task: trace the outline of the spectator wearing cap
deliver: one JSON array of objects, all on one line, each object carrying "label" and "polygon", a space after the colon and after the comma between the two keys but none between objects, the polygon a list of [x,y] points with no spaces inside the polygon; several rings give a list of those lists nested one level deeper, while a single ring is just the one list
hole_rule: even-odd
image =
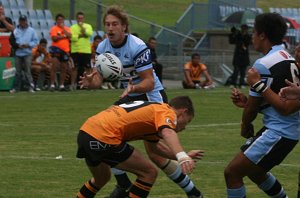
[{"label": "spectator wearing cap", "polygon": [[13,31],[16,40],[17,48],[15,52],[15,62],[16,72],[14,84],[12,90],[10,90],[10,93],[16,93],[16,92],[21,90],[22,82],[22,71],[24,72],[25,78],[26,83],[28,88],[28,91],[32,93],[34,92],[34,86],[32,77],[31,73],[32,51],[32,50],[38,43],[38,38],[36,33],[34,29],[28,25],[27,17],[25,15],[21,15],[19,18],[19,25],[15,28],[14,33]]}]

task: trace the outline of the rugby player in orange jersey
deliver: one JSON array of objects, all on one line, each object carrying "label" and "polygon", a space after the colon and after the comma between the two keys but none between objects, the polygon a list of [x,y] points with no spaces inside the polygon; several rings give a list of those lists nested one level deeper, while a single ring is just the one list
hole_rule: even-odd
[{"label": "rugby player in orange jersey", "polygon": [[[123,66],[123,76],[119,79],[125,89],[118,100],[113,104],[120,104],[139,100],[168,103],[167,95],[161,83],[153,70],[150,50],[142,40],[129,33],[129,21],[128,16],[123,9],[115,5],[111,5],[106,11],[103,18],[103,23],[107,37],[98,45],[96,52],[98,54],[109,52],[117,56],[120,60]],[[164,158],[152,152],[152,153],[145,147],[147,153],[152,162],[164,172],[168,178],[178,185],[186,194],[188,198],[201,198],[202,194],[188,175],[184,174],[176,161]],[[128,197],[128,189],[131,187],[132,183],[125,171],[118,170],[117,168],[112,168],[112,173],[114,174],[117,184],[114,189],[107,198],[123,198]],[[101,87],[101,69],[99,66],[95,68],[91,74],[85,74],[79,82],[81,88],[86,88],[93,89]]]},{"label": "rugby player in orange jersey", "polygon": [[[195,166],[194,160],[201,159],[203,155],[203,150],[193,150],[188,153],[185,153],[178,139],[177,132],[184,130],[186,126],[194,118],[194,110],[192,102],[188,96],[179,96],[171,100],[169,104],[143,101],[135,101],[119,105],[115,105],[91,117],[81,126],[78,138],[78,147],[77,158],[84,158],[89,169],[93,176],[89,181],[84,184],[76,196],[82,198],[92,198],[110,179],[111,173],[110,168],[113,167],[133,173],[138,177],[129,190],[129,197],[147,197],[157,176],[158,171],[151,161],[145,158],[142,154],[127,143],[128,141],[139,140],[144,140],[144,144],[153,152],[166,158],[177,160],[181,167],[183,173],[191,173]],[[164,144],[159,144],[160,140],[164,140]]]}]

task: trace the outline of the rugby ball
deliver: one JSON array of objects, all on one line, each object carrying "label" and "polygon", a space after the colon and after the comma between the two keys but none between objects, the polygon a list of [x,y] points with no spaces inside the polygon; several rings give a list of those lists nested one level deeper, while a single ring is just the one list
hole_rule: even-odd
[{"label": "rugby ball", "polygon": [[113,81],[119,79],[123,74],[123,67],[121,62],[118,57],[113,54],[109,53],[103,53],[97,56],[96,55],[95,67],[99,68],[100,71],[104,79],[109,81]]}]

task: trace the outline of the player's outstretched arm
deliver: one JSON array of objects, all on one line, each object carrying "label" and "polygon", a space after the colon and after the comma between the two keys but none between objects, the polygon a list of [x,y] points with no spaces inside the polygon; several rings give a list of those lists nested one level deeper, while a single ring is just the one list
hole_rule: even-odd
[{"label": "player's outstretched arm", "polygon": [[247,101],[247,97],[241,92],[240,91],[239,89],[233,88],[231,92],[231,97],[230,97],[232,101],[233,104],[238,107],[243,108],[246,106]]},{"label": "player's outstretched arm", "polygon": [[152,142],[144,141],[144,145],[147,151],[149,151],[161,156],[168,159],[177,160],[176,157],[173,152],[166,144],[161,141],[157,142]]},{"label": "player's outstretched arm", "polygon": [[285,82],[286,82],[288,86],[281,89],[279,93],[279,97],[284,101],[289,100],[299,100],[300,98],[300,87],[295,83],[293,83],[291,82],[286,79]]},{"label": "player's outstretched arm", "polygon": [[203,150],[192,150],[187,153],[189,157],[191,157],[196,163],[199,159],[200,160],[203,158],[204,154],[205,151]]},{"label": "player's outstretched arm", "polygon": [[[279,113],[285,116],[295,112],[299,110],[300,108],[300,103],[296,100],[282,100],[280,96],[280,92],[279,94],[277,94],[270,89],[265,83],[260,80],[260,75],[256,69],[252,68],[248,70],[247,75],[248,75],[247,80],[249,84],[252,88],[257,90],[264,98],[267,102],[271,104]],[[292,86],[292,96],[295,97],[295,93],[295,89],[298,89],[296,84],[286,81],[288,85]],[[285,95],[286,90],[285,92],[284,89],[281,95]],[[296,94],[297,95],[299,96],[300,92],[300,87],[299,89],[299,93]]]},{"label": "player's outstretched arm", "polygon": [[80,78],[79,84],[81,89],[85,88],[92,89],[99,89],[101,86],[102,82],[100,74],[97,70],[93,70],[92,73],[88,74],[85,72],[82,77],[81,75]]},{"label": "player's outstretched arm", "polygon": [[195,166],[195,163],[192,158],[188,156],[186,152],[185,153],[179,141],[179,139],[176,132],[173,130],[169,128],[165,128],[161,130],[160,134],[163,139],[172,152],[176,157],[177,160],[180,165],[182,170],[185,174],[190,173],[191,173]]},{"label": "player's outstretched arm", "polygon": [[[148,150],[149,150],[154,153],[168,159],[177,160],[176,157],[176,155],[174,155],[171,149],[162,141],[160,141],[156,143],[144,141],[144,145],[147,151]],[[187,155],[195,161],[193,162],[197,162],[197,161],[202,159],[204,155],[205,150],[192,150],[187,153]]]}]

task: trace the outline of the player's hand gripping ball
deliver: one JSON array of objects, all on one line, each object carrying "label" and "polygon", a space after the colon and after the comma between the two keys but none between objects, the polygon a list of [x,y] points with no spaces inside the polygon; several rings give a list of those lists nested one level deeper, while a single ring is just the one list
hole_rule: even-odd
[{"label": "player's hand gripping ball", "polygon": [[123,74],[123,67],[121,62],[118,57],[113,54],[109,53],[104,53],[97,56],[96,57],[95,67],[99,68],[102,75],[105,80],[112,81],[119,79]]}]

